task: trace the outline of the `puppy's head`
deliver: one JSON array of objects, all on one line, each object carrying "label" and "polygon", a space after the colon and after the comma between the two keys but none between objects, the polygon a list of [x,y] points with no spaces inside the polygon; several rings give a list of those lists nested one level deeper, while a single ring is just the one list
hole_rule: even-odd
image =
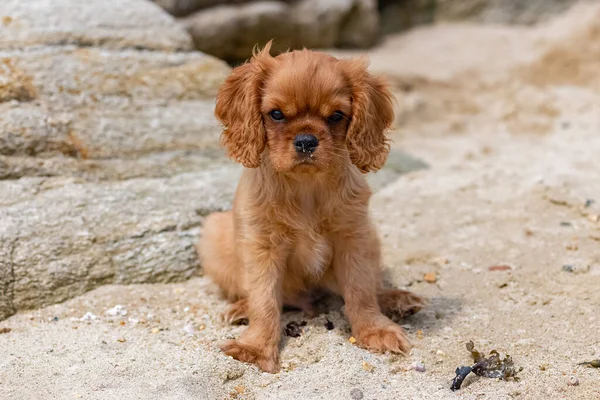
[{"label": "puppy's head", "polygon": [[340,60],[321,53],[304,50],[284,53],[274,58],[269,55],[270,43],[260,52],[256,52],[249,62],[234,69],[217,94],[216,115],[225,125],[222,140],[231,158],[249,168],[259,167],[263,162],[270,162],[279,172],[319,172],[351,161],[363,172],[375,171],[382,167],[386,160],[389,149],[385,133],[393,121],[392,97],[384,82],[368,73],[366,59]]}]

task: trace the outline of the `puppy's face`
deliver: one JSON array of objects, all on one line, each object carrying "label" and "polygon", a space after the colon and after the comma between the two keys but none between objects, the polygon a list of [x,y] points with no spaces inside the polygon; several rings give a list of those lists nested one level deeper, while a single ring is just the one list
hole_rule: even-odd
[{"label": "puppy's face", "polygon": [[276,60],[270,74],[266,77],[261,96],[261,113],[267,141],[268,156],[276,170],[284,172],[309,172],[322,170],[336,166],[344,161],[344,156],[347,152],[345,144],[347,130],[352,112],[352,95],[350,87],[343,77],[339,63],[334,58],[318,53],[305,52],[282,53]]},{"label": "puppy's face", "polygon": [[310,173],[336,168],[351,161],[363,172],[379,169],[385,161],[389,148],[385,134],[393,118],[391,95],[382,81],[368,74],[365,60],[338,60],[325,54],[304,50],[285,53],[273,58],[268,53],[270,45],[260,53],[256,54],[250,62],[235,69],[220,90],[217,99],[216,116],[226,125],[222,138],[230,156],[235,160],[250,168],[258,167],[264,162],[270,162],[277,171],[287,173]]}]

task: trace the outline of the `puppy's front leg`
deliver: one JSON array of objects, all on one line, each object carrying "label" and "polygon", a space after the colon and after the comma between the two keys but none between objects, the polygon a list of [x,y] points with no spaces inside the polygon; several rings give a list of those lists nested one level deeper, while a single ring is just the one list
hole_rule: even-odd
[{"label": "puppy's front leg", "polygon": [[380,244],[374,230],[368,229],[367,231],[351,232],[339,237],[335,243],[333,267],[337,283],[345,302],[345,312],[351,325],[353,334],[361,346],[376,352],[392,351],[397,353],[406,354],[410,348],[410,343],[403,329],[387,317],[382,314],[378,303],[377,292],[380,276]]},{"label": "puppy's front leg", "polygon": [[242,334],[238,340],[229,340],[221,345],[221,349],[227,354],[241,361],[255,364],[264,371],[274,373],[279,371],[279,345],[281,337],[280,319],[282,307],[282,282],[287,252],[284,246],[264,246],[256,243],[252,243],[245,246],[245,265],[247,276],[246,285],[248,292],[248,311],[249,327]]}]

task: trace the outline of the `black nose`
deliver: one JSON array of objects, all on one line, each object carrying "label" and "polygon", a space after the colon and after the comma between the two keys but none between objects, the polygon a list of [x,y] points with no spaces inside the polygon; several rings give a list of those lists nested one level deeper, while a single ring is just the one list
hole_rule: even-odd
[{"label": "black nose", "polygon": [[301,134],[296,136],[293,143],[295,148],[298,153],[311,153],[315,150],[318,145],[318,140],[314,135]]}]

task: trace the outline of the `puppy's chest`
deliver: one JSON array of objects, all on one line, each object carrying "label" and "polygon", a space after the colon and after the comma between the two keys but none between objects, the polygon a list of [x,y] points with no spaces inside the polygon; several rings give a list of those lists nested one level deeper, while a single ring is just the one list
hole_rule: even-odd
[{"label": "puppy's chest", "polygon": [[298,212],[297,219],[298,225],[294,227],[292,238],[292,250],[289,260],[290,273],[302,275],[310,280],[316,279],[320,278],[331,263],[333,252],[333,245],[328,233],[331,227],[332,211],[323,208],[323,202],[319,199],[307,194],[308,196],[297,198]]},{"label": "puppy's chest", "polygon": [[322,276],[331,263],[333,252],[332,244],[326,236],[320,233],[314,232],[301,232],[295,235],[295,240],[293,244],[288,264],[291,273],[304,275],[308,278],[316,279]]}]

